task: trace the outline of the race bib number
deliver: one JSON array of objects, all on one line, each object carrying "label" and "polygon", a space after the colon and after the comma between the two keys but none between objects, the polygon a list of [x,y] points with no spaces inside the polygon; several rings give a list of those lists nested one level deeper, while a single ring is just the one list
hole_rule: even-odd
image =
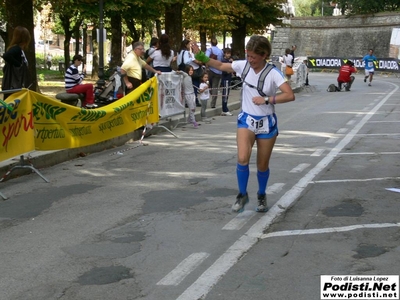
[{"label": "race bib number", "polygon": [[374,63],[372,62],[368,62],[368,66],[369,68],[373,68],[374,67]]},{"label": "race bib number", "polygon": [[251,117],[252,116],[247,116],[246,123],[248,126],[248,128],[256,134],[269,133],[269,126],[268,117],[264,117],[258,120]]}]

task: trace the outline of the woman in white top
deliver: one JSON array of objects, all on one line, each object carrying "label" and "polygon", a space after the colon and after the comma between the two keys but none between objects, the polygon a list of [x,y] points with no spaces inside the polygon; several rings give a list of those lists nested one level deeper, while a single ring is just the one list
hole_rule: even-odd
[{"label": "woman in white top", "polygon": [[[184,70],[184,68],[179,68],[182,62],[182,59],[185,65],[191,65],[195,74],[199,67],[200,69],[202,64],[200,61],[196,60],[193,54],[190,50],[190,40],[185,39],[181,42],[181,46],[180,51],[178,55],[177,61],[178,67],[180,70]],[[200,84],[200,77],[192,76],[196,101],[196,105],[197,107],[201,107],[201,105],[198,99],[198,91]]]},{"label": "woman in white top", "polygon": [[[235,73],[239,76],[244,76],[242,94],[242,111],[238,114],[237,129],[237,163],[236,170],[239,192],[232,207],[233,212],[241,212],[249,201],[247,190],[250,171],[249,166],[251,154],[254,143],[257,143],[257,171],[258,187],[256,212],[267,212],[267,203],[266,190],[269,177],[269,162],[278,133],[277,118],[275,112],[275,105],[295,100],[294,93],[281,72],[277,68],[269,66],[267,62],[272,51],[270,42],[263,36],[252,36],[246,46],[247,54],[247,60],[236,60],[231,63],[225,63],[207,57],[199,48],[196,43],[192,43],[192,48],[197,59],[210,66],[225,72]],[[262,73],[269,71],[259,87],[259,83]]]},{"label": "woman in white top", "polygon": [[158,49],[153,52],[146,60],[147,64],[153,63],[153,68],[162,72],[172,72],[171,63],[176,60],[176,57],[174,57],[174,52],[171,48],[169,44],[169,39],[168,35],[164,34],[162,34],[159,40],[159,45]]}]

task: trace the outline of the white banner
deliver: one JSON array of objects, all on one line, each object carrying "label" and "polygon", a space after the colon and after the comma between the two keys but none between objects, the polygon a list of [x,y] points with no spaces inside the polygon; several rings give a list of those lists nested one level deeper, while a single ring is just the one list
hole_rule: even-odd
[{"label": "white banner", "polygon": [[159,111],[160,119],[171,116],[183,113],[185,110],[185,106],[184,99],[182,96],[182,82],[183,76],[179,75],[174,72],[168,73],[163,73],[157,76],[158,82],[158,87]]}]

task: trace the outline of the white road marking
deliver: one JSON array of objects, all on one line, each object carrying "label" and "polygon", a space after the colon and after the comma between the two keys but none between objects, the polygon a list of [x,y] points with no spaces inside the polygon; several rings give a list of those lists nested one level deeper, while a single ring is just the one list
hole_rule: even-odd
[{"label": "white road marking", "polygon": [[202,252],[200,253],[194,253],[192,254],[184,260],[173,270],[157,283],[157,285],[172,285],[176,286],[189,274],[206,259],[210,254]]},{"label": "white road marking", "polygon": [[318,229],[296,230],[283,231],[264,234],[261,238],[262,239],[273,237],[291,236],[296,235],[302,235],[319,234],[328,233],[343,232],[350,231],[358,229],[375,228],[400,227],[400,223],[382,223],[380,224],[365,224],[355,225],[340,227],[324,228]]},{"label": "white road marking", "polygon": [[347,132],[348,130],[348,128],[342,128],[340,129],[335,133],[339,134],[343,134]]},{"label": "white road marking", "polygon": [[256,213],[255,211],[251,210],[246,210],[241,213],[240,213],[223,227],[222,230],[240,230]]},{"label": "white road marking", "polygon": [[376,133],[372,134],[357,134],[357,136],[365,137],[372,136],[396,136],[400,135],[400,133]]},{"label": "white road marking", "polygon": [[396,180],[400,179],[400,177],[385,177],[381,178],[377,178],[359,179],[349,179],[331,180],[323,180],[313,181],[313,183],[331,183],[350,182],[362,182],[375,181],[392,180]]},{"label": "white road marking", "polygon": [[328,139],[325,143],[334,143],[340,138],[337,137],[332,138]]},{"label": "white road marking", "polygon": [[262,217],[224,253],[190,286],[176,299],[179,300],[186,300],[201,299],[205,297],[209,292],[228,271],[233,266],[254,246],[263,235],[263,233],[272,223],[275,219],[285,212],[286,208],[290,207],[317,175],[331,163],[342,149],[347,146],[357,133],[365,124],[378,110],[400,87],[394,84],[394,90],[385,97],[368,113],[364,114],[364,116],[356,126],[312,169],[304,176],[275,203],[266,214]]},{"label": "white road marking", "polygon": [[321,156],[325,150],[323,149],[317,149],[315,152],[310,155],[311,156]]},{"label": "white road marking", "polygon": [[293,173],[300,173],[310,166],[311,165],[307,163],[304,163],[300,164],[288,172]]},{"label": "white road marking", "polygon": [[341,153],[338,155],[399,155],[400,153],[400,152],[356,152],[352,153]]},{"label": "white road marking", "polygon": [[348,121],[346,125],[354,125],[356,122],[357,121],[353,119],[353,120]]},{"label": "white road marking", "polygon": [[281,192],[281,191],[283,188],[285,184],[286,183],[275,183],[270,186],[268,186],[267,191],[267,195],[275,194]]},{"label": "white road marking", "polygon": [[370,123],[399,123],[400,121],[396,121],[398,120],[394,121],[370,121]]}]

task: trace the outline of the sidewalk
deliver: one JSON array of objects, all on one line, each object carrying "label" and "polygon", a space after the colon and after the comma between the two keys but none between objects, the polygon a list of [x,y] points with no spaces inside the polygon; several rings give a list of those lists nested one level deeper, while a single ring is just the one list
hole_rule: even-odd
[{"label": "sidewalk", "polygon": [[[24,154],[24,159],[26,164],[32,164],[37,169],[45,168],[73,159],[120,146],[129,143],[139,143],[142,136],[142,130],[135,130],[129,134],[88,146],[77,148],[73,148],[51,151],[34,151]],[[173,132],[175,128],[186,121],[183,114],[163,119],[149,131],[146,133],[156,134],[167,131],[163,127]],[[240,97],[241,90],[231,90],[228,105],[230,111],[234,111],[239,110],[241,106]],[[20,156],[0,162],[0,178],[4,176],[11,168],[20,164]],[[217,107],[213,109],[207,108],[207,117],[219,116],[222,112],[221,101],[221,96],[219,93],[217,103]],[[28,168],[14,169],[6,178],[6,180],[23,175],[29,174],[33,171]],[[299,92],[304,88],[295,86],[295,81],[291,85],[295,93]],[[195,114],[196,120],[201,121],[200,110],[198,107]],[[227,116],[227,118],[235,117],[236,113],[231,117]],[[189,115],[186,110],[186,117]]]}]

